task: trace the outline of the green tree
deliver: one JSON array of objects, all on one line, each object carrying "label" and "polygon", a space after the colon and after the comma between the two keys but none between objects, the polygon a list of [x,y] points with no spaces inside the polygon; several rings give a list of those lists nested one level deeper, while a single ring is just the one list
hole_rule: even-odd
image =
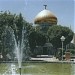
[{"label": "green tree", "polygon": [[9,26],[13,27],[14,25],[13,26],[14,22],[15,13],[14,15],[9,12],[8,12],[4,11],[6,12],[1,12],[0,15],[0,43],[1,41],[0,48],[1,46],[0,52],[5,56],[7,51],[10,51],[7,49],[5,49],[5,46],[9,43],[5,44],[5,40],[7,37],[7,40],[9,40],[8,35],[6,38],[6,35],[5,30],[8,25],[9,28]]},{"label": "green tree", "polygon": [[[10,46],[10,43],[8,43],[12,40],[10,37],[12,37],[11,34],[9,30],[13,30],[14,33],[17,41],[17,42],[20,41],[21,44],[21,41],[22,41],[21,38],[22,38],[22,30],[24,25],[24,28],[26,28],[27,32],[26,33],[29,34],[32,27],[31,24],[24,20],[24,18],[22,16],[21,12],[19,15],[13,14],[12,13],[6,11],[5,12],[2,12],[0,13],[0,48],[1,48],[0,50],[2,50],[0,52],[2,52],[2,54],[5,56],[7,53],[12,52],[13,48],[12,48],[13,46],[12,45]],[[7,29],[8,26],[9,30]],[[12,48],[12,50],[11,49]],[[7,29],[7,30],[6,29]],[[8,34],[7,33],[8,33]]]},{"label": "green tree", "polygon": [[67,46],[67,49],[75,49],[75,44],[71,43],[70,42]]},{"label": "green tree", "polygon": [[50,27],[48,31],[48,35],[51,43],[52,43],[55,48],[60,48],[61,46],[61,38],[60,40],[61,36],[64,36],[65,38],[64,45],[68,44],[69,43],[70,43],[73,38],[73,31],[68,28],[69,27],[65,27],[58,25],[60,26],[56,25],[51,27]]},{"label": "green tree", "polygon": [[36,46],[43,46],[46,42],[46,38],[44,34],[39,31],[40,32],[35,31],[35,29],[32,29],[34,30],[30,33],[29,37],[29,41],[32,54],[33,52],[34,54],[34,50]]}]

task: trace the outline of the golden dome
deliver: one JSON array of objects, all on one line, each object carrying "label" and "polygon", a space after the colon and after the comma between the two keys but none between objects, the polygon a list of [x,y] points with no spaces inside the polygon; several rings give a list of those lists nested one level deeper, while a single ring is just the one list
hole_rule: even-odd
[{"label": "golden dome", "polygon": [[46,9],[45,9],[39,13],[38,14],[35,18],[34,21],[35,24],[37,24],[45,22],[52,24],[57,24],[57,18],[53,13]]}]

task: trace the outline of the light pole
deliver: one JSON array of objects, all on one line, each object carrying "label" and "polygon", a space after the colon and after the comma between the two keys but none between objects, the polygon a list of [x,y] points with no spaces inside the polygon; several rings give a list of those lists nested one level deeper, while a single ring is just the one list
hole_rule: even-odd
[{"label": "light pole", "polygon": [[63,43],[65,39],[65,37],[63,36],[59,39],[61,39],[62,45],[62,62],[63,60]]}]

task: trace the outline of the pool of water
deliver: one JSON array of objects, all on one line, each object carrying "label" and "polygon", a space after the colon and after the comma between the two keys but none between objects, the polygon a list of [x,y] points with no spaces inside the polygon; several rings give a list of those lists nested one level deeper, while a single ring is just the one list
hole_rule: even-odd
[{"label": "pool of water", "polygon": [[[71,63],[23,63],[22,66],[22,72],[21,70],[22,74],[23,75],[75,75],[75,64]],[[11,63],[1,63],[0,66],[0,75],[19,75],[19,71],[18,66],[19,65],[15,64],[16,68],[15,69],[15,74],[12,74],[11,69]]]}]

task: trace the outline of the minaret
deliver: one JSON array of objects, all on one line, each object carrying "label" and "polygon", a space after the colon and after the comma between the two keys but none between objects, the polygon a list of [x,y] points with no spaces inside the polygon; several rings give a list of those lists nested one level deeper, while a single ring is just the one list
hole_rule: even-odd
[{"label": "minaret", "polygon": [[75,34],[74,32],[73,38],[71,42],[71,43],[75,44]]}]

